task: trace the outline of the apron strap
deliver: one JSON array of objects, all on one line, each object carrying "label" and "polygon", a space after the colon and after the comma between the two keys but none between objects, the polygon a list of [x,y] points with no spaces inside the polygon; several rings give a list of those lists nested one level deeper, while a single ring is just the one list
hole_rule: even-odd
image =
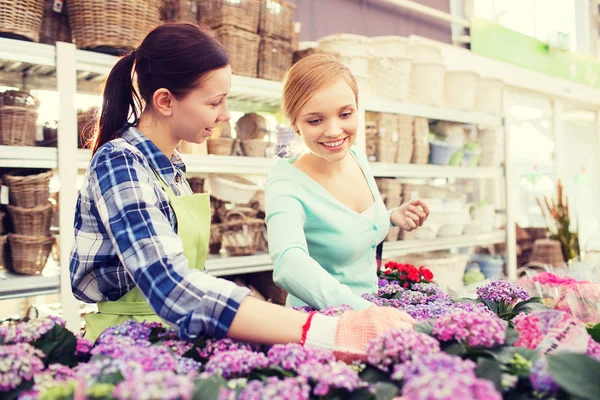
[{"label": "apron strap", "polygon": [[109,301],[97,303],[99,313],[118,315],[156,315],[156,313],[153,309],[148,302],[123,302],[121,301],[117,302]]}]

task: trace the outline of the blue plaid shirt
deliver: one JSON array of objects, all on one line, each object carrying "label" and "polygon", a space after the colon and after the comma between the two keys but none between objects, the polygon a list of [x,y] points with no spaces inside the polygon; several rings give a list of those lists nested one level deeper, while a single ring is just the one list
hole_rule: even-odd
[{"label": "blue plaid shirt", "polygon": [[70,263],[70,271],[73,294],[80,300],[90,303],[117,300],[137,285],[158,315],[179,330],[180,338],[193,339],[199,336],[224,337],[242,301],[250,291],[224,279],[218,279],[198,270],[189,269],[187,260],[183,254],[182,242],[177,235],[176,219],[167,197],[153,172],[157,171],[165,182],[170,185],[176,195],[192,193],[185,183],[185,167],[177,151],[169,160],[151,141],[135,128],[131,127],[124,132],[121,137],[102,146],[93,157],[77,200],[74,225],[75,237]]}]

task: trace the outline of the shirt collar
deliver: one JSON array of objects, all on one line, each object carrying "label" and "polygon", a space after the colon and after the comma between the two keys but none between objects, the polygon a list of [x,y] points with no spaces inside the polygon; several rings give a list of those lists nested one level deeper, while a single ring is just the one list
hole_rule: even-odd
[{"label": "shirt collar", "polygon": [[160,175],[168,185],[172,185],[179,169],[185,176],[186,168],[177,150],[175,150],[170,159],[163,153],[159,149],[152,141],[136,128],[132,126],[123,132],[121,136],[124,140],[134,146],[145,156],[149,163]]}]

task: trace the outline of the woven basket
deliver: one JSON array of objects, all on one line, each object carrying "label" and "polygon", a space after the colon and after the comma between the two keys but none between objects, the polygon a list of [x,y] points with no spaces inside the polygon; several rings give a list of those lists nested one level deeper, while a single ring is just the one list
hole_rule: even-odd
[{"label": "woven basket", "polygon": [[260,40],[260,36],[234,27],[226,26],[216,30],[216,36],[221,43],[225,46],[229,55],[233,73],[237,75],[256,77],[258,68],[257,68]]},{"label": "woven basket", "polygon": [[39,36],[44,10],[44,0],[0,0],[0,36],[29,40],[34,42],[38,42]]},{"label": "woven basket", "polygon": [[248,283],[253,286],[269,301],[275,304],[285,305],[288,293],[273,282],[273,273],[268,271],[249,274],[248,277]]},{"label": "woven basket", "polygon": [[193,193],[204,193],[204,187],[205,179],[201,177],[189,177],[191,178],[187,178],[187,180]]},{"label": "woven basket", "polygon": [[341,33],[343,34],[335,34],[323,37],[318,40],[318,48],[324,51],[346,57],[357,56],[368,56],[369,52],[369,46],[370,42],[369,38],[361,35],[349,34]]},{"label": "woven basket", "polygon": [[284,39],[289,42],[291,40],[294,33],[294,27],[293,23],[296,6],[292,2],[285,0],[260,0],[260,17],[258,31],[261,35],[265,35],[274,38]]},{"label": "woven basket", "polygon": [[33,107],[13,106],[2,105],[0,108],[0,145],[29,146],[34,146],[36,137],[36,123],[38,116],[37,112]]},{"label": "woven basket", "polygon": [[503,102],[504,84],[501,80],[485,78],[480,78],[477,83],[477,90],[475,111],[493,114],[501,116],[503,113]]},{"label": "woven basket", "polygon": [[214,29],[226,26],[235,27],[253,33],[258,31],[260,8],[260,0],[239,0],[235,1],[227,0],[200,0],[199,4],[200,22]]},{"label": "woven basket", "polygon": [[18,175],[15,173],[9,173],[4,175],[5,184],[9,187],[10,199],[10,203],[14,206],[28,208],[33,208],[37,206],[45,206],[48,202],[49,196],[49,183],[53,173],[49,171],[33,175]]},{"label": "woven basket", "polygon": [[178,22],[197,23],[199,20],[199,4],[197,4],[203,0],[160,0],[160,20],[167,23],[174,22]]},{"label": "woven basket", "polygon": [[434,46],[429,44],[419,43],[411,39],[407,45],[407,51],[408,55],[412,58],[414,63],[429,63],[440,64],[444,62],[444,60],[440,49]]},{"label": "woven basket", "polygon": [[222,245],[226,250],[228,254],[234,256],[251,255],[255,254],[260,243],[264,221],[259,219],[252,218],[248,218],[241,212],[232,209],[225,217],[221,230]]},{"label": "woven basket", "polygon": [[6,259],[5,260],[6,255],[5,248],[7,240],[7,236],[6,235],[2,235],[1,237],[0,235],[0,269],[5,268],[6,268],[7,264]]},{"label": "woven basket", "polygon": [[97,109],[95,106],[86,110],[78,110],[77,115],[78,141],[78,148],[87,148],[93,137],[94,132],[94,127]]},{"label": "woven basket", "polygon": [[52,250],[55,238],[51,236],[28,236],[13,234],[9,234],[8,239],[10,244],[11,256],[11,268],[16,274],[31,275],[36,275],[41,273],[45,266],[48,258]]},{"label": "woven basket", "polygon": [[123,51],[130,51],[137,47],[148,33],[160,23],[157,0],[68,0],[67,4],[70,25],[76,46],[81,49],[89,49],[116,55]]},{"label": "woven basket", "polygon": [[242,152],[244,156],[255,157],[266,157],[266,150],[268,146],[268,142],[266,142],[262,139],[249,139],[241,141],[241,146]]},{"label": "woven basket", "polygon": [[37,236],[48,236],[50,233],[50,228],[52,223],[53,211],[53,205],[48,201],[47,204],[31,208],[18,207],[9,205],[7,206],[10,217],[14,227],[15,233],[20,235]]},{"label": "woven basket", "polygon": [[535,262],[556,267],[561,267],[565,265],[565,262],[560,241],[549,239],[537,239],[534,244],[532,253],[530,257],[530,262]]},{"label": "woven basket", "polygon": [[469,111],[473,111],[475,108],[476,95],[477,91],[477,86],[479,79],[479,75],[470,71],[447,71],[445,79],[445,103],[447,107],[454,109]]},{"label": "woven basket", "polygon": [[219,254],[222,247],[221,238],[221,224],[212,224],[211,227],[209,245],[209,254]]},{"label": "woven basket", "polygon": [[212,139],[207,140],[207,146],[208,154],[230,156],[230,155],[234,156],[237,155],[237,140],[230,138],[226,138],[222,137],[213,141]]},{"label": "woven basket", "polygon": [[258,67],[258,77],[263,79],[279,81],[282,81],[287,71],[291,68],[293,56],[293,51],[291,45],[284,41],[266,37],[262,37],[259,50]]},{"label": "woven basket", "polygon": [[444,80],[446,71],[443,64],[431,63],[413,63],[410,84],[410,91],[409,98],[412,102],[437,106],[442,106],[444,95]]},{"label": "woven basket", "polygon": [[370,43],[370,54],[373,56],[388,55],[394,57],[403,57],[407,55],[407,38],[400,36],[380,36],[371,38]]},{"label": "woven basket", "polygon": [[72,41],[72,36],[66,6],[63,2],[62,10],[59,12],[54,11],[54,0],[45,0],[44,5],[44,15],[39,36],[40,43],[55,45],[57,41],[71,43]]},{"label": "woven basket", "polygon": [[376,96],[381,96],[402,101],[407,100],[409,91],[409,84],[411,76],[411,68],[412,66],[411,59],[406,57],[396,57],[378,56],[372,58],[370,63],[371,83],[371,93]]}]

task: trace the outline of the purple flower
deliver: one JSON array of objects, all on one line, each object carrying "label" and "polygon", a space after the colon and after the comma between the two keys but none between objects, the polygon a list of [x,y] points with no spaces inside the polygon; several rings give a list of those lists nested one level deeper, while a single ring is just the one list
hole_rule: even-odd
[{"label": "purple flower", "polygon": [[76,375],[75,371],[68,367],[61,364],[51,364],[47,369],[38,374],[36,374],[34,378],[35,384],[33,389],[35,393],[42,393],[48,389],[61,383],[74,380]]},{"label": "purple flower", "polygon": [[588,345],[586,353],[586,355],[591,356],[589,357],[596,359],[594,360],[600,361],[600,343],[596,342],[592,337],[589,337],[588,341]]},{"label": "purple flower", "polygon": [[140,363],[126,359],[96,358],[87,363],[80,363],[75,369],[76,376],[77,378],[86,382],[88,386],[93,385],[100,377],[108,375],[119,374],[125,379],[127,379],[134,375],[139,375],[144,373],[143,369]]},{"label": "purple flower", "polygon": [[382,287],[388,285],[390,282],[386,279],[378,279],[378,287]]},{"label": "purple flower", "polygon": [[203,364],[199,362],[187,357],[178,357],[176,361],[177,365],[176,370],[177,370],[177,374],[182,375],[187,375],[191,373],[197,373],[200,369]]},{"label": "purple flower", "polygon": [[307,306],[295,307],[290,307],[294,310],[302,312],[308,313],[314,310],[311,306],[305,305]]},{"label": "purple flower", "polygon": [[405,383],[413,379],[429,373],[445,372],[449,374],[467,374],[474,375],[476,366],[475,362],[468,360],[464,360],[457,356],[451,355],[444,353],[434,353],[436,354],[420,355],[414,356],[412,360],[403,363],[394,367],[394,371],[391,377],[395,380],[404,380]]},{"label": "purple flower", "polygon": [[408,361],[416,356],[436,353],[440,352],[439,342],[428,335],[411,330],[403,329],[392,329],[377,338],[370,341],[367,350],[367,359],[370,364],[377,367],[383,371],[388,372],[393,365]]},{"label": "purple flower", "polygon": [[498,303],[506,303],[511,304],[516,301],[521,300],[526,300],[530,297],[527,291],[519,285],[510,283],[506,281],[499,280],[480,287],[477,290],[477,295],[480,299]]},{"label": "purple flower", "polygon": [[227,351],[218,353],[211,358],[206,365],[206,371],[210,374],[215,374],[220,375],[227,379],[231,377],[242,377],[259,368],[265,368],[269,365],[269,361],[264,354],[247,350],[236,350],[232,351]]},{"label": "purple flower", "polygon": [[4,344],[25,343],[31,343],[39,339],[48,333],[56,324],[55,320],[48,318],[38,318],[14,325],[0,326],[0,337],[4,337]]},{"label": "purple flower", "polygon": [[148,373],[136,375],[118,384],[114,390],[113,397],[119,400],[135,400],[140,399],[140,394],[145,393],[152,398],[167,400],[180,400],[191,399],[194,386],[193,380],[186,376],[180,376],[171,371],[154,371]]},{"label": "purple flower", "polygon": [[432,334],[441,341],[457,340],[472,347],[487,348],[491,348],[504,343],[506,326],[504,322],[497,317],[493,315],[482,313],[467,313],[459,311],[444,315],[435,320]]},{"label": "purple flower", "polygon": [[[279,379],[276,377],[271,377],[265,382],[254,380],[250,382],[238,396],[238,400],[308,400],[310,396],[310,387],[307,383],[305,378],[301,377]],[[228,397],[235,399],[235,394],[233,397]]]},{"label": "purple flower", "polygon": [[492,382],[482,379],[477,378],[472,374],[456,374],[444,371],[442,372],[433,372],[425,373],[408,381],[403,387],[402,392],[403,397],[412,400],[452,400],[456,399],[465,400],[501,400],[502,396],[496,390]]},{"label": "purple flower", "polygon": [[406,290],[396,282],[394,282],[379,288],[377,295],[378,297],[389,298],[390,298],[399,292],[403,292]]},{"label": "purple flower", "polygon": [[96,341],[97,344],[107,343],[114,336],[128,337],[137,343],[143,342],[147,342],[150,336],[152,328],[152,325],[146,323],[142,323],[132,320],[125,321],[125,323],[110,327],[105,330]]},{"label": "purple flower", "polygon": [[78,336],[77,339],[77,344],[76,351],[75,355],[78,357],[88,356],[94,344],[90,341],[85,339]]},{"label": "purple flower", "polygon": [[446,298],[451,298],[441,290],[436,284],[432,283],[414,283],[411,287],[411,291],[417,291],[425,294],[429,296],[434,296]]},{"label": "purple flower", "polygon": [[30,381],[45,368],[41,358],[45,357],[41,351],[26,343],[19,343],[17,344],[0,346],[0,392],[10,391],[18,387],[25,381]]},{"label": "purple flower", "polygon": [[546,358],[542,356],[535,361],[532,368],[530,378],[531,383],[533,388],[538,392],[546,394],[555,394],[559,392],[559,387],[554,380],[548,371],[547,360]]},{"label": "purple flower", "polygon": [[310,348],[304,347],[298,344],[287,344],[285,345],[279,344],[271,347],[267,354],[270,365],[278,365],[287,370],[296,371],[301,364],[308,362],[317,362],[321,363],[326,362],[335,362],[335,357],[333,352],[317,348]]},{"label": "purple flower", "polygon": [[316,396],[324,396],[328,394],[331,389],[344,389],[351,392],[359,388],[365,387],[368,385],[361,380],[355,369],[343,362],[337,361],[326,365],[316,361],[302,363],[298,369],[299,376],[306,378],[315,383],[313,394]]},{"label": "purple flower", "polygon": [[319,311],[317,311],[321,314],[328,316],[337,316],[343,314],[344,312],[352,310],[351,306],[344,304],[342,304],[338,306],[329,306],[324,308]]},{"label": "purple flower", "polygon": [[239,350],[244,350],[253,351],[258,350],[258,346],[251,344],[233,340],[228,338],[224,338],[222,339],[208,339],[203,349],[198,349],[199,355],[204,358],[209,358],[217,354],[224,352]]},{"label": "purple flower", "polygon": [[113,358],[133,361],[139,363],[146,372],[153,371],[160,371],[175,370],[176,366],[175,360],[168,349],[166,347],[158,346],[119,345],[110,343],[97,345],[91,352],[92,355],[101,355]]},{"label": "purple flower", "polygon": [[181,356],[186,353],[194,347],[193,343],[185,341],[179,340],[167,340],[160,343],[160,345],[164,346],[170,350],[177,355]]}]

